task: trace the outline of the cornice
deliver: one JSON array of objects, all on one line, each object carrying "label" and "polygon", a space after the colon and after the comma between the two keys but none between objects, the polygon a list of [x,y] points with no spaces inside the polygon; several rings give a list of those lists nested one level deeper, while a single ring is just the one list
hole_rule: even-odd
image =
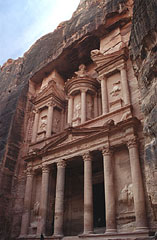
[{"label": "cornice", "polygon": [[[136,130],[141,124],[140,120],[136,119],[138,118],[132,117],[134,118],[127,119],[120,122],[115,125],[114,122],[110,121],[102,126],[98,127],[85,128],[81,128],[75,127],[67,129],[60,136],[54,140],[53,140],[43,147],[44,148],[35,149],[33,153],[31,153],[24,157],[25,161],[31,161],[34,159],[51,154],[53,154],[53,152],[59,151],[64,147],[69,149],[73,146],[77,144],[83,144],[89,142],[93,139],[100,138],[98,137],[106,136],[110,137],[115,134],[119,132],[119,133],[123,132],[125,134],[126,129],[132,128]],[[69,142],[64,144],[64,141],[69,138],[68,137],[69,135],[74,136],[82,136],[82,138],[74,139],[69,140]]]}]

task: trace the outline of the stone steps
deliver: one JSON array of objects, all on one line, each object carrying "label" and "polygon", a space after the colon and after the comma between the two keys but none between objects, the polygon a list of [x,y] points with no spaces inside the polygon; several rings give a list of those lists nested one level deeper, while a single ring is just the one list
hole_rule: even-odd
[{"label": "stone steps", "polygon": [[63,240],[78,240],[80,238],[77,236],[66,236],[68,237],[64,237]]}]

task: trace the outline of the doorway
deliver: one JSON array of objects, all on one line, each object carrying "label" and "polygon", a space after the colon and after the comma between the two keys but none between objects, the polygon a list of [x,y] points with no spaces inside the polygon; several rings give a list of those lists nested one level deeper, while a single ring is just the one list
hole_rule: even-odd
[{"label": "doorway", "polygon": [[101,228],[106,226],[105,211],[105,205],[104,188],[104,184],[102,183],[96,183],[98,184],[93,184],[93,207],[94,223],[94,228]]}]

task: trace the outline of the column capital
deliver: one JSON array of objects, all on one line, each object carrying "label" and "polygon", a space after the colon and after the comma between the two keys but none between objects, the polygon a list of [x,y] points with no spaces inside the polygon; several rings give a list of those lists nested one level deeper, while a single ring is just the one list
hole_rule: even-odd
[{"label": "column capital", "polygon": [[27,177],[33,176],[34,175],[34,171],[32,167],[33,166],[28,166],[26,170],[26,173]]},{"label": "column capital", "polygon": [[49,173],[50,170],[48,165],[46,164],[47,165],[43,164],[42,167],[42,173]]},{"label": "column capital", "polygon": [[54,101],[51,101],[47,103],[47,106],[50,107],[54,107],[56,105]]},{"label": "column capital", "polygon": [[105,146],[101,149],[102,153],[103,156],[110,155],[111,155],[112,152],[109,146]]},{"label": "column capital", "polygon": [[136,147],[137,147],[137,138],[134,136],[130,137],[127,141],[127,145],[129,150],[130,149]]},{"label": "column capital", "polygon": [[82,155],[84,161],[92,161],[92,157],[90,153],[91,152],[87,152]]},{"label": "column capital", "polygon": [[124,69],[125,71],[127,67],[126,63],[124,63],[118,67],[119,72],[120,71]]},{"label": "column capital", "polygon": [[33,109],[33,113],[35,114],[39,114],[40,110],[38,108],[34,108],[36,109]]},{"label": "column capital", "polygon": [[82,88],[80,89],[81,93],[84,92],[85,93],[89,90],[86,88]]},{"label": "column capital", "polygon": [[98,79],[100,82],[107,79],[106,75],[105,74],[100,76],[99,75]]},{"label": "column capital", "polygon": [[61,168],[59,167],[64,168],[65,168],[67,164],[66,161],[62,160],[58,162],[57,163],[57,168]]}]

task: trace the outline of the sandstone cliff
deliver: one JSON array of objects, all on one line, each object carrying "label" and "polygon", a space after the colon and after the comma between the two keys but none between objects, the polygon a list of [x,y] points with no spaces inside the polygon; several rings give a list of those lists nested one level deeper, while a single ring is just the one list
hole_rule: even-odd
[{"label": "sandstone cliff", "polygon": [[134,66],[134,69],[138,80],[141,93],[141,98],[142,110],[145,116],[144,130],[145,136],[145,150],[146,174],[147,190],[149,195],[149,199],[153,210],[153,216],[150,216],[150,220],[151,219],[157,220],[157,192],[156,194],[157,186],[157,83],[156,79],[157,73],[157,0],[151,0],[149,1],[145,0],[136,0],[134,4],[134,8],[133,21],[130,42],[131,55]]},{"label": "sandstone cliff", "polygon": [[[60,24],[55,31],[44,36],[40,39],[31,47],[29,51],[24,54],[23,58],[14,61],[10,60],[1,68],[0,75],[0,96],[1,100],[0,105],[0,182],[1,193],[0,198],[0,237],[4,239],[9,239],[10,235],[14,237],[19,236],[22,208],[21,206],[23,201],[24,187],[24,180],[22,177],[17,180],[17,176],[20,168],[24,169],[24,164],[20,157],[20,149],[23,142],[24,122],[25,114],[29,107],[31,110],[31,105],[27,106],[28,92],[28,86],[30,78],[37,82],[53,67],[65,78],[70,77],[72,72],[76,70],[78,65],[83,61],[85,64],[92,49],[99,48],[99,38],[113,28],[119,21],[122,25],[126,23],[131,19],[124,16],[121,19],[121,14],[126,11],[125,4],[127,0],[109,0],[107,1],[91,0],[80,1],[80,4],[70,20]],[[19,202],[17,204],[16,212],[12,213],[12,207],[14,203],[14,198],[17,198]],[[12,225],[12,217],[13,213],[17,215],[15,222]],[[115,23],[111,20],[114,15],[116,17]],[[18,189],[16,189],[18,180],[22,182],[18,184]],[[71,48],[75,49],[72,54]]]}]

